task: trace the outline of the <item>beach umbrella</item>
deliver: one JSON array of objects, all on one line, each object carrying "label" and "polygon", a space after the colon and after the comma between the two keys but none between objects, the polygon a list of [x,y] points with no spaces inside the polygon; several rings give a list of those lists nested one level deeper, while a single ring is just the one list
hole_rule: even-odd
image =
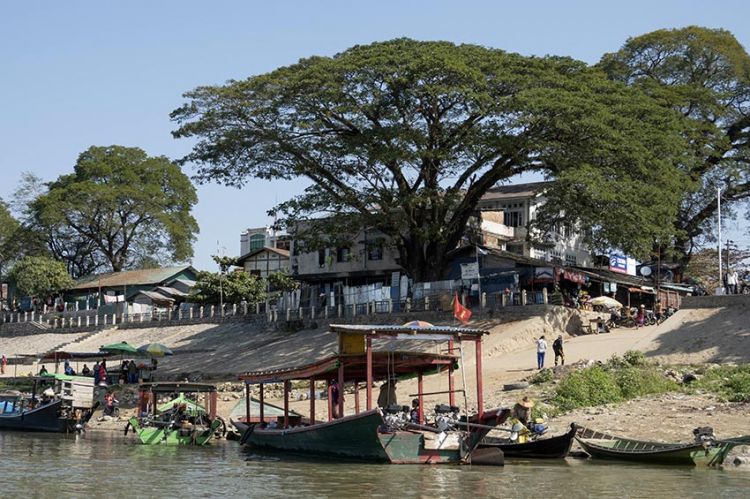
[{"label": "beach umbrella", "polygon": [[601,306],[607,308],[621,308],[624,306],[620,302],[610,297],[604,296],[600,296],[592,299],[589,303],[593,306]]},{"label": "beach umbrella", "polygon": [[139,347],[137,350],[141,353],[149,356],[156,357],[160,357],[168,355],[173,355],[173,351],[165,345],[158,343],[149,343]]},{"label": "beach umbrella", "polygon": [[100,351],[123,355],[127,354],[136,355],[140,353],[136,348],[124,341],[123,342],[106,345],[100,347]]},{"label": "beach umbrella", "polygon": [[411,321],[404,324],[403,325],[403,326],[413,328],[426,328],[435,327],[431,323],[424,321],[418,320],[414,320],[416,321]]}]

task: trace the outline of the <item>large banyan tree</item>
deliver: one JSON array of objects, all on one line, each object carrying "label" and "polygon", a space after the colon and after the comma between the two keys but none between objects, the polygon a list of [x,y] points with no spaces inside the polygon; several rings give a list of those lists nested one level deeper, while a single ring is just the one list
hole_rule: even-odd
[{"label": "large banyan tree", "polygon": [[401,265],[414,279],[438,279],[453,249],[459,244],[479,200],[490,188],[521,173],[539,172],[555,180],[569,206],[550,211],[547,221],[563,217],[581,224],[595,248],[618,247],[635,255],[650,251],[653,239],[664,235],[676,215],[682,180],[675,167],[683,150],[678,117],[635,88],[607,79],[602,71],[566,57],[527,57],[481,46],[398,39],[351,48],[332,57],[311,57],[265,74],[219,86],[200,87],[184,95],[188,101],[171,115],[178,125],[174,136],[195,138],[195,146],[182,161],[195,163],[197,179],[241,187],[252,179],[308,179],[309,188],[275,208],[280,224],[296,229],[308,248],[323,246],[364,226],[382,232],[399,251]]}]

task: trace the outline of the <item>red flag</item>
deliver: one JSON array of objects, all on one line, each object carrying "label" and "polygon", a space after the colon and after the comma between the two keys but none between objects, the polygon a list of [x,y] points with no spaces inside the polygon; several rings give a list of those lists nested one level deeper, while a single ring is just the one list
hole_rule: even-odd
[{"label": "red flag", "polygon": [[460,302],[456,293],[454,297],[453,313],[455,318],[461,322],[465,324],[468,322],[472,314],[471,310],[463,306]]}]

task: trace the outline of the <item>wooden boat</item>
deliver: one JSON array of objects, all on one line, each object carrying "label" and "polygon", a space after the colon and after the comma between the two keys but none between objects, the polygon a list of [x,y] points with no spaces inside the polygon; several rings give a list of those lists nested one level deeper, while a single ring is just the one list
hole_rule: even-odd
[{"label": "wooden boat", "polygon": [[[243,373],[240,377],[246,384],[246,400],[250,400],[250,384],[258,384],[260,389],[260,423],[248,426],[243,435],[242,443],[254,448],[384,462],[422,464],[485,462],[502,464],[502,452],[496,449],[476,453],[478,443],[500,420],[500,411],[483,411],[481,367],[481,337],[487,332],[466,328],[439,327],[419,325],[414,326],[330,325],[331,332],[338,334],[339,346],[338,354],[304,366]],[[459,423],[457,412],[451,417],[443,417],[440,427],[426,423],[424,413],[420,410],[418,423],[409,422],[408,407],[388,407],[388,413],[374,406],[372,387],[375,379],[388,379],[395,376],[417,376],[418,398],[423,409],[423,374],[443,370],[448,372],[449,382],[449,395],[450,406],[454,408],[453,370],[458,358],[453,352],[453,341],[475,341],[477,360],[477,386],[478,414]],[[372,339],[441,341],[449,343],[448,353],[440,354],[409,351],[373,351]],[[289,414],[289,395],[291,383],[294,379],[310,381],[310,416],[307,420]],[[268,424],[264,412],[264,386],[269,383],[284,383],[284,416]],[[341,388],[346,383],[354,384],[355,412],[334,420],[333,413],[344,414],[343,396],[338,398],[337,412],[332,405],[331,387],[334,379]],[[315,381],[327,381],[329,389],[328,421],[315,422]],[[359,385],[365,383],[366,403],[364,412],[359,410]],[[251,420],[249,403],[245,421]]]},{"label": "wooden boat", "polygon": [[[133,417],[129,419],[125,429],[126,436],[131,428],[143,444],[152,445],[206,445],[220,432],[226,433],[226,426],[221,418],[216,416],[217,392],[215,385],[193,383],[142,383],[139,387],[139,407],[140,417]],[[158,394],[178,394],[175,398],[164,404],[156,406]],[[207,396],[206,408],[195,401],[202,394]]]},{"label": "wooden boat", "polygon": [[[33,386],[30,396],[17,391],[0,394],[0,430],[68,433],[81,430],[92,414],[93,396],[93,380],[63,375],[50,375],[32,378]],[[46,387],[55,394],[51,397],[45,395],[39,396],[37,392]],[[26,377],[23,382],[29,382]]]},{"label": "wooden boat", "polygon": [[734,446],[740,444],[728,440],[702,443],[664,443],[629,439],[617,437],[586,428],[579,428],[576,439],[584,450],[594,458],[622,460],[670,465],[696,465],[709,466],[720,465]]},{"label": "wooden boat", "polygon": [[518,443],[506,438],[489,437],[485,437],[479,445],[480,448],[491,447],[496,447],[503,451],[505,458],[523,458],[544,459],[565,458],[569,453],[578,428],[573,422],[568,432],[561,435],[529,441],[524,443]]}]

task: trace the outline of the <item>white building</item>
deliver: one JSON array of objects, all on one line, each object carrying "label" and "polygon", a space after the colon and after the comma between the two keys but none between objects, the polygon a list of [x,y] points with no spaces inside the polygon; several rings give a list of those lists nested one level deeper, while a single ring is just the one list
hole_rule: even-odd
[{"label": "white building", "polygon": [[591,266],[592,260],[590,251],[584,243],[581,232],[563,226],[551,237],[554,244],[551,248],[536,248],[527,241],[528,225],[535,217],[538,209],[545,203],[544,190],[552,182],[536,182],[495,187],[491,189],[483,196],[478,205],[482,219],[483,241],[485,245],[497,247],[510,252],[529,257],[568,265]]}]

